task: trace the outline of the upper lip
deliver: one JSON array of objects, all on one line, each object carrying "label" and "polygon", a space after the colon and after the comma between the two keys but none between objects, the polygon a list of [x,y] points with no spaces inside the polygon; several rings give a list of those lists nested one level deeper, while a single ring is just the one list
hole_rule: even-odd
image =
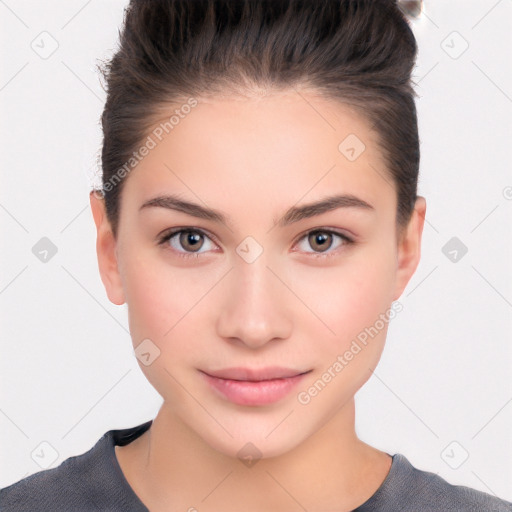
[{"label": "upper lip", "polygon": [[238,367],[228,368],[214,371],[202,372],[211,376],[224,379],[246,381],[258,381],[292,377],[299,375],[306,372],[299,370],[288,368],[273,366],[274,367],[269,367],[257,369]]}]

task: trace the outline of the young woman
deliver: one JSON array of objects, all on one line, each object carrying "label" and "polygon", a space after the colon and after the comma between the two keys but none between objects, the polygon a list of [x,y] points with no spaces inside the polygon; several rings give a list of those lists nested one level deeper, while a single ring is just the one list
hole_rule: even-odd
[{"label": "young woman", "polygon": [[418,47],[406,19],[392,0],[239,0],[132,0],[127,9],[119,49],[105,69],[109,93],[103,114],[102,189],[91,192],[90,201],[96,226],[99,268],[109,299],[115,304],[127,304],[131,336],[140,367],[164,401],[155,419],[133,428],[108,431],[90,451],[18,482],[0,491],[1,510],[230,511],[511,511],[512,503],[466,487],[453,486],[435,474],[415,469],[404,455],[385,453],[359,440],[355,431],[354,395],[370,377],[382,354],[389,320],[401,309],[398,300],[419,263],[426,202],[417,192],[419,145],[414,93],[410,80]]}]

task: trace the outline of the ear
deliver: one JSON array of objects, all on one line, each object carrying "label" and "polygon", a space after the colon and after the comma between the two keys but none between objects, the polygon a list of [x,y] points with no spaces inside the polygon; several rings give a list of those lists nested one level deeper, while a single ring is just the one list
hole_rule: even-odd
[{"label": "ear", "polygon": [[91,191],[90,196],[90,203],[93,216],[97,231],[96,249],[100,274],[103,283],[108,297],[111,302],[117,305],[121,305],[125,303],[124,291],[118,265],[117,250],[117,243],[112,232],[111,226],[106,215],[104,198],[100,198],[96,191]]},{"label": "ear", "polygon": [[414,273],[419,263],[421,255],[421,243],[426,211],[426,201],[424,197],[418,196],[416,200],[414,210],[408,225],[398,237],[397,273],[396,275],[394,296],[393,300],[397,300],[402,294],[410,279]]}]

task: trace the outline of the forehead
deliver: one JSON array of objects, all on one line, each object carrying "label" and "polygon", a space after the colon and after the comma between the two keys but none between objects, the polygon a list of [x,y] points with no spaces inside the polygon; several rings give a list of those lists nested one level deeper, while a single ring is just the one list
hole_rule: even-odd
[{"label": "forehead", "polygon": [[387,173],[377,141],[377,137],[364,117],[343,103],[304,92],[294,91],[250,98],[230,97],[200,98],[195,107],[181,110],[179,104],[169,105],[148,133],[152,148],[130,174],[125,191],[142,202],[157,193],[178,191],[190,198],[210,198],[222,205],[228,203],[245,208],[250,204],[263,200],[269,205],[273,202],[308,202],[335,192],[355,195],[379,208],[393,209],[396,201],[394,187]]}]

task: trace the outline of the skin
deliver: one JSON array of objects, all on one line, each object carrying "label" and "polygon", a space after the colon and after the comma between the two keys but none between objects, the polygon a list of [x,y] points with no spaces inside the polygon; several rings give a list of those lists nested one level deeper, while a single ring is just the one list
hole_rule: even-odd
[{"label": "skin", "polygon": [[[204,98],[127,176],[122,195],[118,236],[115,240],[101,199],[91,192],[90,200],[97,231],[97,252],[101,277],[109,299],[116,305],[127,304],[130,329],[134,347],[148,337],[161,353],[148,367],[139,362],[142,371],[164,400],[150,430],[126,447],[116,447],[115,453],[127,481],[150,510],[239,511],[352,510],[371,497],[389,473],[391,456],[360,441],[355,432],[354,396],[378,364],[385,342],[388,324],[307,404],[298,403],[297,394],[313,385],[364,329],[372,325],[401,295],[419,263],[426,204],[424,197],[418,197],[413,215],[401,238],[396,232],[396,190],[390,184],[376,136],[365,119],[341,103],[323,98],[313,92],[288,90],[259,96]],[[311,371],[294,391],[276,403],[260,406],[235,405],[214,392],[198,372],[237,366],[259,368],[275,365]],[[282,227],[275,225],[289,207],[311,203],[334,194],[352,194],[371,204],[375,209],[340,208]],[[172,192],[189,201],[224,212],[228,225],[159,207],[139,209],[146,200]],[[179,235],[159,246],[157,236],[175,227],[200,229],[206,236],[193,248]],[[355,134],[367,147],[355,161],[349,161],[337,148],[348,134]],[[336,234],[320,247],[308,234],[317,228],[329,228],[352,237],[355,243],[347,246]],[[264,251],[250,264],[235,250],[250,235]],[[250,468],[241,462],[237,452],[250,441],[263,457]],[[198,257],[181,258],[179,254],[200,253]],[[331,257],[315,258],[326,251]]]}]

